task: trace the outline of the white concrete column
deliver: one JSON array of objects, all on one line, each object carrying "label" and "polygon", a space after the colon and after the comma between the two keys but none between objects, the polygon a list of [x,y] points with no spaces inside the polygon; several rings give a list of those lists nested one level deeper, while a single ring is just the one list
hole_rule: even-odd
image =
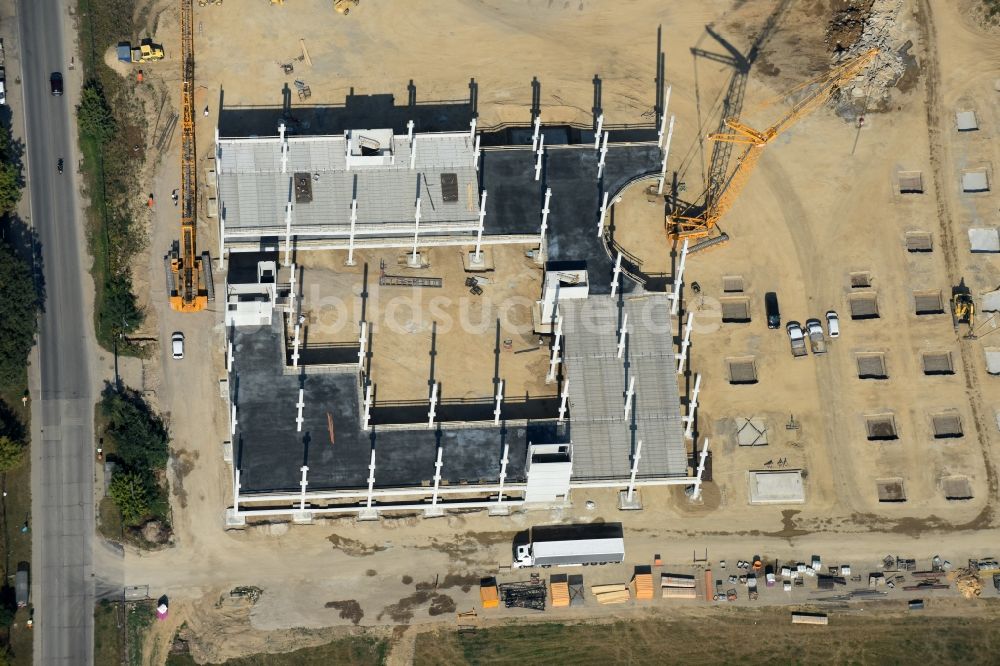
[{"label": "white concrete column", "polygon": [[233,511],[235,516],[239,517],[239,492],[241,488],[241,484],[240,479],[241,471],[237,468],[234,473],[233,494],[233,504],[234,506]]},{"label": "white concrete column", "polygon": [[604,193],[600,210],[597,232],[598,237],[602,237],[608,202],[609,193],[605,191]]},{"label": "white concrete column", "polygon": [[470,122],[470,140],[474,140],[476,136],[477,118],[473,117]]},{"label": "white concrete column", "polygon": [[509,444],[505,443],[501,460],[501,464],[499,476],[499,484],[497,502],[498,505],[502,504],[503,494],[503,488],[506,476],[506,472],[509,456]]},{"label": "white concrete column", "polygon": [[412,119],[407,121],[407,137],[408,143],[410,143],[412,149],[412,145],[414,134],[414,122]]},{"label": "white concrete column", "polygon": [[435,464],[434,487],[433,491],[431,508],[432,512],[436,511],[439,492],[439,488],[441,479],[441,470],[443,466],[443,448],[439,445],[437,448],[437,456]]},{"label": "white concrete column", "polygon": [[672,301],[671,312],[672,315],[677,315],[679,311],[679,306],[681,295],[681,290],[684,284],[683,279],[689,245],[689,240],[685,238],[682,249],[677,274],[674,280],[673,288],[670,297]]},{"label": "white concrete column", "polygon": [[356,224],[357,220],[357,200],[352,198],[351,210],[350,225],[349,248],[349,252],[347,261],[347,265],[351,266],[355,265],[353,256]]},{"label": "white concrete column", "polygon": [[623,355],[625,347],[627,332],[627,327],[628,313],[624,313],[622,323],[619,333],[619,338],[617,350],[617,358],[621,359]]},{"label": "white concrete column", "polygon": [[561,396],[561,401],[559,411],[558,421],[561,422],[565,421],[565,415],[567,408],[567,404],[569,395],[568,390],[568,377],[565,377],[563,383],[563,390]]},{"label": "white concrete column", "polygon": [[372,404],[372,400],[373,384],[369,382],[366,388],[364,403],[363,430],[367,431],[371,430],[370,421],[370,412]]},{"label": "white concrete column", "polygon": [[225,265],[225,219],[221,209],[219,212],[219,224],[220,232],[219,241],[218,262],[217,266],[219,270],[223,270]]},{"label": "white concrete column", "polygon": [[613,271],[613,279],[611,285],[611,296],[613,297],[616,295],[619,284],[621,269],[621,264],[623,256],[621,250],[617,253],[615,265]]},{"label": "white concrete column", "polygon": [[234,346],[232,342],[228,342],[227,357],[227,372],[232,372],[233,363],[234,359]]},{"label": "white concrete column", "polygon": [[533,120],[532,150],[535,151],[538,149],[539,138],[540,134],[540,114],[535,116]]},{"label": "white concrete column", "polygon": [[411,170],[415,169],[415,164],[417,148],[417,138],[415,135],[411,137],[410,144],[410,168]]},{"label": "white concrete column", "polygon": [[551,197],[551,188],[546,188],[544,199],[544,204],[542,210],[542,219],[540,235],[540,240],[544,242],[547,228],[547,218],[550,212],[549,204]]},{"label": "white concrete column", "polygon": [[706,460],[708,452],[709,439],[705,438],[701,452],[700,451],[699,461],[696,474],[696,479],[691,499],[695,501],[700,500],[702,491],[702,480],[706,465]]},{"label": "white concrete column", "polygon": [[560,354],[562,330],[562,316],[557,314],[556,324],[555,337],[550,360],[550,367],[546,382],[549,383],[556,380],[557,368],[561,360]]},{"label": "white concrete column", "polygon": [[358,365],[359,369],[363,368],[366,354],[367,340],[367,322],[363,320],[360,324],[359,346],[358,359]]},{"label": "white concrete column", "polygon": [[665,135],[667,122],[667,115],[672,86],[668,86],[665,95],[665,100],[661,116],[661,120],[657,135],[658,135],[658,147],[663,148],[663,140]]},{"label": "white concrete column", "polygon": [[598,114],[597,123],[595,134],[595,138],[594,149],[598,150],[600,146],[603,125],[604,119],[604,113]]},{"label": "white concrete column", "polygon": [[298,311],[296,305],[296,280],[297,268],[295,263],[292,263],[290,267],[290,276],[289,285],[290,283],[289,296],[292,315],[295,316]]},{"label": "white concrete column", "polygon": [[428,428],[433,428],[436,415],[436,407],[438,400],[439,383],[435,382],[432,386],[432,393],[430,398],[428,416]]},{"label": "white concrete column", "polygon": [[368,486],[366,508],[371,510],[373,498],[373,490],[375,479],[375,451],[373,447],[371,453],[369,467]]},{"label": "white concrete column", "polygon": [[300,388],[299,391],[298,401],[296,405],[297,409],[297,415],[296,420],[297,428],[297,432],[301,432],[304,420],[303,416],[304,400],[304,389]]},{"label": "white concrete column", "polygon": [[664,148],[661,169],[661,174],[658,183],[658,194],[662,194],[664,188],[667,170],[667,166],[675,121],[675,117],[671,115],[666,139]]},{"label": "white concrete column", "polygon": [[501,405],[503,397],[503,392],[504,382],[501,378],[498,383],[497,390],[495,397],[494,424],[495,426],[499,424],[501,412]]},{"label": "white concrete column", "polygon": [[231,436],[234,436],[237,423],[238,423],[237,418],[237,408],[234,403],[231,407]]},{"label": "white concrete column", "polygon": [[690,344],[690,338],[693,326],[693,313],[688,311],[685,328],[682,341],[681,349],[678,361],[678,367],[677,374],[683,374],[687,359],[688,351]]},{"label": "white concrete column", "polygon": [[695,420],[701,384],[701,375],[697,374],[691,398],[688,407],[687,414],[684,418],[685,424],[685,431],[684,435],[686,439],[692,439],[693,427]]},{"label": "white concrete column", "polygon": [[480,145],[481,141],[481,137],[476,134],[473,155],[473,164],[474,168],[478,171],[479,165],[479,161],[481,153]]},{"label": "white concrete column", "polygon": [[287,171],[288,145],[285,134],[286,128],[283,122],[279,126],[279,133],[281,149],[281,173],[286,173]]},{"label": "white concrete column", "polygon": [[604,132],[598,167],[598,172],[597,176],[599,180],[602,176],[608,147],[609,132]]},{"label": "white concrete column", "polygon": [[221,160],[222,155],[220,141],[220,132],[217,126],[214,131],[215,143],[215,156],[217,161]]},{"label": "white concrete column", "polygon": [[292,360],[293,369],[298,367],[300,339],[300,325],[297,321],[294,327],[293,349]]},{"label": "white concrete column", "polygon": [[421,215],[421,198],[417,198],[414,219],[415,223],[413,245],[410,262],[411,267],[419,267],[420,263],[419,256],[417,250],[418,244],[419,226]]},{"label": "white concrete column", "polygon": [[292,209],[293,204],[290,201],[286,203],[285,220],[286,225],[285,244],[285,250],[284,265],[289,267],[291,260],[291,231]]},{"label": "white concrete column", "polygon": [[544,152],[544,135],[540,136],[536,155],[535,174],[534,179],[536,182],[540,180],[540,175],[542,167],[542,163]]},{"label": "white concrete column", "polygon": [[642,440],[638,440],[636,444],[636,449],[633,458],[630,474],[630,479],[627,492],[627,502],[631,502],[633,498],[638,467],[639,462],[641,458],[641,454]]},{"label": "white concrete column", "polygon": [[305,511],[306,503],[306,489],[308,485],[307,476],[307,472],[310,470],[308,466],[303,465],[300,468],[302,475],[300,482],[300,500],[299,511]]},{"label": "white concrete column", "polygon": [[482,262],[481,253],[481,243],[484,227],[484,221],[486,213],[486,208],[487,190],[484,189],[481,194],[478,228],[477,233],[477,238],[474,257],[472,263],[478,264]]},{"label": "white concrete column", "polygon": [[627,419],[631,412],[634,391],[635,379],[635,375],[631,375],[629,379],[629,385],[626,394],[626,398],[624,410],[625,418]]}]

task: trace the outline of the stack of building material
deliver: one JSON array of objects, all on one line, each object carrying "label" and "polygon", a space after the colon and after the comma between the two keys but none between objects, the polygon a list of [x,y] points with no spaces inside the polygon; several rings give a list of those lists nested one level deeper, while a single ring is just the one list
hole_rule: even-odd
[{"label": "stack of building material", "polygon": [[636,600],[653,600],[653,584],[651,567],[647,565],[642,566],[637,566],[631,583],[634,595]]},{"label": "stack of building material", "polygon": [[570,606],[570,595],[568,582],[568,578],[566,574],[555,574],[550,577],[550,605],[555,608]]},{"label": "stack of building material", "polygon": [[824,625],[828,625],[828,616],[824,613],[792,612],[792,624],[803,624]]},{"label": "stack of building material", "polygon": [[568,583],[571,606],[580,606],[584,604],[584,589],[583,576],[579,574],[568,575]]},{"label": "stack of building material", "polygon": [[696,580],[694,576],[682,574],[661,573],[661,597],[667,599],[697,599],[696,584]]},{"label": "stack of building material", "polygon": [[628,588],[622,584],[610,584],[606,585],[600,585],[592,586],[591,591],[597,601],[602,604],[614,604],[627,602],[630,598],[630,594]]},{"label": "stack of building material", "polygon": [[499,604],[499,598],[497,586],[495,578],[491,577],[486,577],[481,579],[480,586],[480,595],[483,608],[497,608]]}]

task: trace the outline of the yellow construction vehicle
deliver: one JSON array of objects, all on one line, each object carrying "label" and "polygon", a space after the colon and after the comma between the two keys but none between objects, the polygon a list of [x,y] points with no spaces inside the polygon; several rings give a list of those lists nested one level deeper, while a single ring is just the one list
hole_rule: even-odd
[{"label": "yellow construction vehicle", "polygon": [[966,324],[968,327],[968,332],[964,337],[967,339],[974,339],[977,337],[974,332],[975,324],[975,303],[968,288],[964,288],[964,280],[961,285],[953,291],[952,304],[953,325],[957,331],[960,324]]},{"label": "yellow construction vehicle", "polygon": [[[878,49],[872,49],[856,58],[837,66],[825,74],[800,85],[782,97],[806,91],[787,114],[767,129],[759,132],[735,118],[728,118],[725,123],[731,132],[710,134],[708,140],[728,142],[745,146],[735,168],[716,199],[704,201],[700,211],[696,214],[689,214],[697,206],[690,206],[681,211],[676,210],[668,215],[668,233],[671,238],[702,239],[712,235],[720,220],[731,208],[745,185],[765,146],[803,117],[820,106],[834,89],[853,79],[873,61],[878,53]],[[706,244],[719,241],[723,236],[701,242]]]},{"label": "yellow construction vehicle", "polygon": [[141,40],[139,48],[140,55],[139,60],[140,62],[144,62],[160,60],[164,58],[164,52],[162,46],[157,44],[154,44],[150,38]]},{"label": "yellow construction vehicle", "polygon": [[172,309],[183,312],[196,312],[207,307],[211,285],[209,262],[198,256],[196,242],[196,161],[194,111],[194,59],[193,36],[193,0],[181,0],[182,80],[182,120],[180,204],[181,208],[181,237],[169,254],[169,270],[168,277],[169,301]]}]

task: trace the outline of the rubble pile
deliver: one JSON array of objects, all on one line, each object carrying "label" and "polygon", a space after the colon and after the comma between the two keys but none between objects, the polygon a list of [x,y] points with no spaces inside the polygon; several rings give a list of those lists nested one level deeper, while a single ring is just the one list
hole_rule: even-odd
[{"label": "rubble pile", "polygon": [[[853,86],[849,88],[849,94],[856,99],[867,97],[871,100],[886,99],[890,90],[902,77],[907,67],[907,51],[913,43],[905,41],[900,20],[903,0],[873,0],[866,14],[862,8],[842,11],[831,23],[827,38],[835,52],[833,58],[835,63],[849,60],[877,47],[880,52],[874,63],[865,74],[857,77]],[[841,37],[858,35],[852,43],[841,43]]]}]

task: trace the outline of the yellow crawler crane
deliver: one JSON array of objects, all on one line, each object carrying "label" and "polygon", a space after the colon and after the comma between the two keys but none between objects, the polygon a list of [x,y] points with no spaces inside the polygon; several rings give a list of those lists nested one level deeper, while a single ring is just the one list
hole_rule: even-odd
[{"label": "yellow crawler crane", "polygon": [[197,198],[195,130],[194,119],[194,81],[193,6],[192,0],[181,0],[182,84],[182,122],[180,202],[181,210],[181,238],[170,254],[169,299],[172,309],[183,312],[196,312],[206,308],[208,301],[208,282],[211,278],[203,272],[208,268],[197,253],[196,236],[196,202]]},{"label": "yellow crawler crane", "polygon": [[721,194],[713,201],[707,201],[702,211],[694,217],[672,212],[668,217],[668,233],[673,238],[699,239],[708,237],[717,226],[720,220],[731,208],[745,185],[764,149],[771,141],[799,120],[820,106],[834,89],[853,79],[873,61],[878,53],[878,49],[872,49],[854,59],[841,64],[819,77],[809,80],[783,96],[785,97],[813,86],[792,108],[786,115],[770,127],[762,131],[756,130],[734,118],[727,119],[725,124],[732,131],[725,133],[713,133],[708,136],[708,140],[728,142],[745,146],[734,171],[723,188]]}]

